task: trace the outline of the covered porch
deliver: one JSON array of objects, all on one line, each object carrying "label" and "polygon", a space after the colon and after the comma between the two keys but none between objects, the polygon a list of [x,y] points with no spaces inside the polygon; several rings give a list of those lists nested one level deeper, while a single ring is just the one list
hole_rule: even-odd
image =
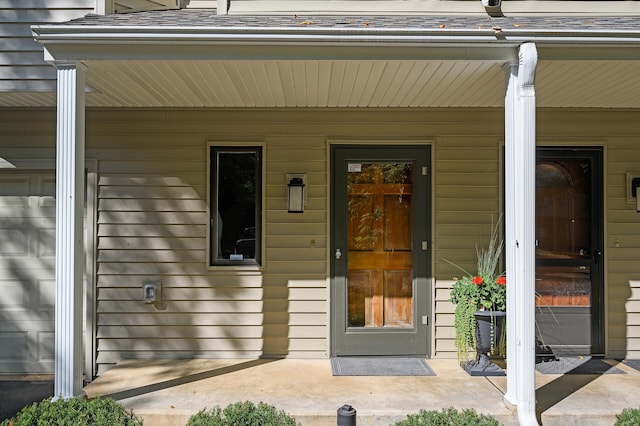
[{"label": "covered porch", "polygon": [[[574,31],[566,27],[550,29],[537,22],[505,21],[489,23],[470,20],[404,22],[402,28],[383,22],[373,32],[371,21],[315,19],[291,22],[286,18],[252,21],[210,22],[208,17],[190,16],[195,25],[179,27],[180,15],[158,15],[158,21],[109,21],[108,17],[87,18],[84,22],[34,28],[36,39],[45,46],[47,56],[58,68],[58,199],[59,235],[58,268],[57,285],[56,372],[59,383],[55,391],[67,397],[80,391],[80,326],[76,311],[81,279],[80,199],[82,189],[79,178],[84,167],[84,108],[202,108],[219,109],[290,108],[361,108],[365,113],[376,108],[411,108],[415,114],[426,108],[494,108],[504,119],[507,274],[518,286],[511,286],[508,313],[511,319],[508,348],[512,371],[507,395],[497,392],[495,400],[517,402],[521,411],[533,409],[534,313],[534,170],[537,108],[637,108],[638,53],[633,47],[638,33],[605,20],[584,31]],[[412,388],[405,383],[398,392],[403,401],[410,395],[441,387],[427,384]],[[432,282],[444,288],[449,277],[436,266]],[[326,272],[330,279],[330,252],[325,252]],[[437,335],[436,306],[430,318]],[[490,172],[499,174],[498,160]],[[493,208],[500,205],[496,191]],[[449,381],[449,372],[437,376]],[[263,365],[268,369],[281,361]],[[577,142],[565,134],[565,141]],[[246,135],[256,137],[249,128]],[[496,389],[495,383],[482,379]]]},{"label": "covered porch", "polygon": [[[189,417],[201,410],[247,400],[268,403],[291,414],[304,426],[314,425],[323,426],[336,424],[337,409],[347,403],[357,410],[357,425],[389,425],[423,409],[438,410],[452,406],[458,409],[474,409],[480,413],[491,415],[506,426],[519,424],[516,409],[503,401],[506,385],[506,377],[470,377],[452,359],[432,359],[427,361],[436,376],[373,377],[369,376],[332,376],[330,360],[261,359],[239,359],[235,360],[131,360],[122,362],[85,387],[84,391],[90,397],[101,395],[111,396],[143,418],[145,423],[161,426],[185,425]],[[537,417],[542,424],[563,426],[572,424],[609,426],[615,422],[615,416],[625,408],[637,406],[637,396],[640,392],[640,372],[618,361],[606,360],[611,366],[627,374],[577,375],[572,374],[558,375],[536,374]]]}]

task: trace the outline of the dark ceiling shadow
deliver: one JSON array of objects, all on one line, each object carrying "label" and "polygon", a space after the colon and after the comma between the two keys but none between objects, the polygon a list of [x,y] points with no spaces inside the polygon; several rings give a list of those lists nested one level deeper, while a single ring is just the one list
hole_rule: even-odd
[{"label": "dark ceiling shadow", "polygon": [[107,397],[118,400],[134,397],[166,389],[177,386],[231,373],[253,367],[280,360],[275,358],[273,359],[258,359],[245,362],[202,372],[188,375],[169,380],[164,381],[122,391],[99,396],[103,397]]}]

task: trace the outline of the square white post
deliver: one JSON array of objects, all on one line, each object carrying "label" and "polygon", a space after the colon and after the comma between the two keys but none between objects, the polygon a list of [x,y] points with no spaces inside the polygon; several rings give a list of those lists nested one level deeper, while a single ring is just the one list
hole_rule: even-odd
[{"label": "square white post", "polygon": [[55,367],[54,398],[69,398],[80,394],[82,390],[82,374],[83,370],[82,349],[82,317],[83,303],[82,296],[84,261],[83,222],[84,191],[85,143],[84,69],[82,65],[72,62],[56,62],[57,72],[57,119],[56,150],[56,253],[55,348]]},{"label": "square white post", "polygon": [[505,249],[507,280],[507,311],[506,332],[507,342],[506,346],[508,367],[507,380],[507,391],[503,399],[513,405],[517,405],[517,369],[518,361],[516,349],[517,318],[515,314],[516,310],[516,301],[519,296],[516,275],[516,240],[515,236],[516,200],[517,189],[522,184],[517,182],[519,177],[515,167],[515,133],[516,119],[515,115],[516,107],[516,88],[518,63],[507,63],[504,68],[507,82],[505,100]]},{"label": "square white post", "polygon": [[535,408],[535,188],[536,144],[536,105],[534,83],[537,64],[537,51],[534,43],[526,43],[520,46],[518,64],[509,64],[507,68],[508,80],[505,99],[506,175],[506,201],[507,229],[506,244],[507,266],[507,320],[508,324],[507,347],[508,374],[506,400],[517,405],[519,421],[521,425],[538,425]]}]

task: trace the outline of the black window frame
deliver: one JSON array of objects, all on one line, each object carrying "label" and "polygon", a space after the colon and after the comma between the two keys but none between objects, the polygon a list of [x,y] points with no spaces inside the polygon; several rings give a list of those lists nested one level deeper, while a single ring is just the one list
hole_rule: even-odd
[{"label": "black window frame", "polygon": [[[209,205],[210,209],[209,218],[209,254],[208,259],[209,267],[230,266],[262,266],[262,205],[263,183],[263,146],[245,146],[211,145],[209,149],[210,171],[209,182]],[[254,244],[255,254],[253,258],[238,260],[225,259],[218,256],[220,243],[218,239],[218,207],[220,203],[219,196],[220,192],[218,170],[219,172],[219,154],[246,154],[253,153],[256,157],[254,174],[255,178],[255,214],[254,219],[255,229]]]}]

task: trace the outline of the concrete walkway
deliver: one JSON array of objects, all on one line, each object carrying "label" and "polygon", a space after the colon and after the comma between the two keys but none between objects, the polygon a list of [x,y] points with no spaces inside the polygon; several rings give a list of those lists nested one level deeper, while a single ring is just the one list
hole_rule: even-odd
[{"label": "concrete walkway", "polygon": [[[223,407],[234,402],[248,400],[268,403],[291,414],[303,425],[336,425],[336,410],[346,403],[357,409],[357,425],[390,425],[421,409],[472,408],[495,417],[505,425],[518,425],[516,410],[502,402],[506,386],[506,377],[470,377],[452,360],[427,360],[437,376],[421,377],[332,377],[330,360],[139,360],[122,362],[85,387],[87,396],[107,395],[114,398],[143,418],[148,426],[185,425],[189,416],[204,408]],[[608,361],[628,374],[584,375],[537,375],[537,399],[542,425],[613,425],[616,415],[626,407],[640,407],[640,372],[620,363]]]}]

